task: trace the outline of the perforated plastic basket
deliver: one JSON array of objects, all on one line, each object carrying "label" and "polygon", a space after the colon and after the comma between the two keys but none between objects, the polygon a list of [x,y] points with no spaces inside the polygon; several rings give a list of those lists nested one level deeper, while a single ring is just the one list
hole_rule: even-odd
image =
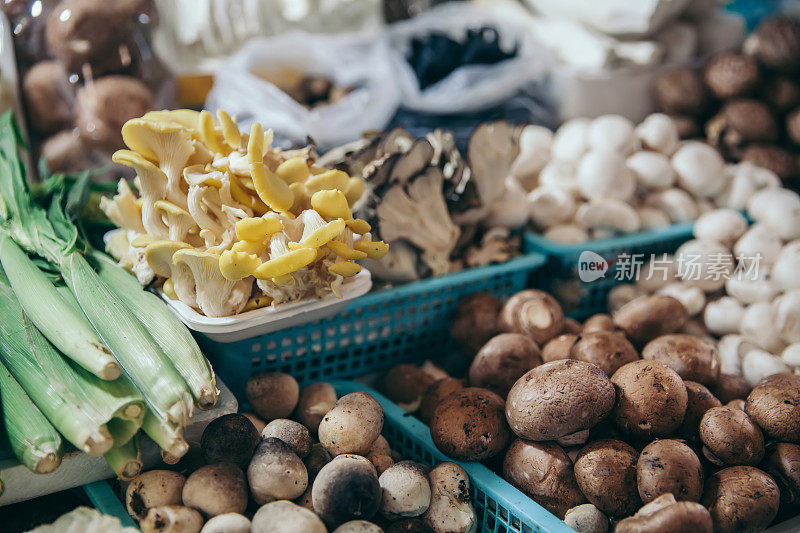
[{"label": "perforated plastic basket", "polygon": [[[675,252],[680,245],[692,238],[693,222],[687,222],[652,231],[571,245],[556,243],[532,232],[525,232],[524,241],[526,249],[546,256],[547,260],[538,277],[536,286],[552,292],[557,295],[568,315],[581,319],[593,314],[607,311],[607,296],[614,286],[626,280],[615,279],[616,270],[621,254],[626,254],[629,260],[639,253],[645,262],[654,254],[658,257],[662,254]],[[605,276],[590,282],[582,282],[578,275],[579,258],[583,251],[591,251],[605,259],[609,266]]]},{"label": "perforated plastic basket", "polygon": [[198,341],[219,375],[237,397],[244,401],[244,389],[247,380],[254,371],[272,371],[289,373],[302,384],[314,381],[347,378],[385,369],[404,361],[420,360],[431,354],[455,348],[449,332],[450,318],[460,298],[471,293],[485,291],[504,299],[530,285],[532,274],[544,264],[544,256],[531,252],[502,264],[471,269],[373,292],[354,300],[345,309],[334,316],[291,328],[230,343],[215,342],[201,334],[197,334]]}]

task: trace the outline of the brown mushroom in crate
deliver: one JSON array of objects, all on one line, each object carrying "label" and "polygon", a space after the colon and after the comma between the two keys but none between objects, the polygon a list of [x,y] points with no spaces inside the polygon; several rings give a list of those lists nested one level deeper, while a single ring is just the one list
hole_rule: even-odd
[{"label": "brown mushroom in crate", "polygon": [[468,375],[471,386],[489,389],[504,398],[518,378],[526,372],[542,363],[541,353],[536,343],[527,336],[516,333],[502,333],[489,340],[478,352],[471,364]]},{"label": "brown mushroom in crate", "polygon": [[688,313],[685,307],[676,299],[669,296],[659,295],[652,295],[639,297],[627,303],[614,314],[614,322],[629,338],[633,343],[643,345],[659,336],[680,331],[688,320]]},{"label": "brown mushroom in crate", "polygon": [[800,501],[800,445],[788,443],[776,443],[768,448],[762,467],[775,480],[779,487],[781,500],[787,507],[795,507]]},{"label": "brown mushroom in crate", "polygon": [[201,439],[201,447],[203,458],[207,463],[230,462],[235,464],[241,468],[246,468],[260,439],[259,434],[252,423],[245,415],[232,413],[224,415],[211,421],[204,430]]},{"label": "brown mushroom in crate", "polygon": [[455,392],[447,396],[435,410],[429,427],[432,439],[437,448],[450,457],[461,460],[474,461],[486,459],[495,456],[505,448],[511,436],[504,414],[504,401],[496,394],[488,390],[475,387],[469,387]]},{"label": "brown mushroom in crate", "polygon": [[611,417],[617,427],[624,433],[637,438],[651,438],[671,435],[680,425],[686,412],[688,397],[685,385],[676,372],[659,361],[641,360],[624,365],[611,378],[617,392],[615,405]]},{"label": "brown mushroom in crate", "polygon": [[321,443],[314,443],[311,447],[309,454],[304,459],[304,463],[306,467],[308,475],[309,483],[312,482],[320,470],[328,463],[332,460],[332,457]]},{"label": "brown mushroom in crate", "polygon": [[703,452],[710,461],[718,465],[757,465],[764,456],[764,440],[761,431],[744,411],[730,406],[721,406],[709,409],[702,418],[699,428],[699,436],[704,445]]},{"label": "brown mushroom in crate", "polygon": [[267,438],[261,442],[254,453],[247,470],[247,476],[251,494],[254,500],[261,505],[277,500],[291,500],[300,497],[307,488],[308,480],[308,473],[304,463],[292,450],[287,444],[276,438]]},{"label": "brown mushroom in crate", "polygon": [[252,413],[248,413],[240,413],[244,416],[252,423],[259,435],[266,425],[267,424],[256,415]]},{"label": "brown mushroom in crate", "polygon": [[581,323],[574,319],[569,317],[564,317],[564,324],[562,329],[561,334],[579,334],[583,327]]},{"label": "brown mushroom in crate", "polygon": [[800,375],[792,374],[776,374],[761,380],[749,394],[746,401],[745,410],[752,420],[769,436],[780,441],[800,443]]},{"label": "brown mushroom in crate", "polygon": [[560,518],[564,517],[566,511],[586,501],[576,482],[572,461],[560,446],[551,442],[534,442],[517,439],[508,447],[503,464],[503,477],[546,509]]},{"label": "brown mushroom in crate", "polygon": [[706,84],[714,96],[721,99],[726,99],[744,96],[752,92],[757,86],[759,82],[759,71],[758,64],[755,59],[748,55],[735,53],[725,53],[719,55],[708,62],[705,68],[704,77]]},{"label": "brown mushroom in crate", "polygon": [[466,472],[460,465],[450,462],[443,462],[434,467],[429,473],[432,491],[431,498],[431,503],[424,517],[426,523],[434,532],[465,533],[471,533],[476,531],[479,523],[472,501],[470,479]]},{"label": "brown mushroom in crate", "polygon": [[664,494],[672,494],[677,500],[698,502],[702,495],[703,483],[703,469],[699,459],[692,449],[681,441],[669,439],[657,439],[645,447],[640,453],[637,463],[637,485],[639,495],[643,503],[649,503]]},{"label": "brown mushroom in crate", "polygon": [[285,419],[276,419],[267,424],[261,434],[261,439],[273,437],[277,438],[285,443],[302,459],[309,454],[311,446],[311,436],[309,430],[303,425],[296,421]]},{"label": "brown mushroom in crate", "polygon": [[462,380],[453,377],[449,377],[437,381],[428,388],[423,397],[420,409],[418,414],[420,418],[426,425],[430,425],[430,421],[436,408],[446,396],[464,388]]},{"label": "brown mushroom in crate", "polygon": [[331,529],[338,525],[356,519],[370,520],[377,513],[381,502],[381,489],[376,471],[371,463],[361,456],[347,454],[337,456],[320,471],[312,486],[312,498],[314,510]]},{"label": "brown mushroom in crate", "polygon": [[390,523],[383,529],[384,533],[436,533],[427,524],[425,520],[420,518],[407,518],[405,519],[401,519]]},{"label": "brown mushroom in crate", "polygon": [[369,394],[364,392],[353,392],[340,398],[335,405],[325,416],[319,426],[318,432],[319,440],[332,456],[343,454],[366,454],[380,434],[383,428],[384,416],[383,410],[379,403]]},{"label": "brown mushroom in crate", "polygon": [[621,334],[606,330],[597,330],[592,332],[584,333],[571,349],[569,358],[595,364],[609,376],[625,364],[639,359],[639,355],[631,343]]},{"label": "brown mushroom in crate", "polygon": [[543,362],[546,363],[563,359],[569,359],[572,347],[581,337],[577,334],[562,334],[547,342],[542,349],[541,357]]},{"label": "brown mushroom in crate", "polygon": [[168,505],[150,508],[145,517],[138,523],[142,533],[199,533],[203,525],[203,517],[198,511],[189,507],[178,505]]},{"label": "brown mushroom in crate", "polygon": [[800,23],[793,16],[773,16],[761,23],[745,44],[745,48],[748,53],[752,54],[763,64],[769,68],[782,72],[795,73],[800,67]]},{"label": "brown mushroom in crate", "polygon": [[798,163],[793,152],[780,146],[758,143],[754,143],[745,147],[742,151],[740,156],[741,160],[772,171],[784,180],[791,180],[796,177],[798,170]]},{"label": "brown mushroom in crate", "polygon": [[526,335],[533,339],[538,345],[542,345],[562,331],[564,323],[563,310],[557,301],[550,295],[542,291],[531,289],[520,292],[511,297],[505,304],[501,310],[498,322],[500,331],[519,333]]},{"label": "brown mushroom in crate", "polygon": [[568,510],[564,517],[564,523],[578,533],[607,533],[609,526],[609,521],[605,514],[591,504],[587,503],[576,506]]},{"label": "brown mushroom in crate", "polygon": [[316,434],[320,423],[323,418],[334,406],[338,398],[335,390],[332,385],[326,382],[318,382],[305,386],[300,390],[298,402],[295,413],[296,418],[305,426],[307,427],[312,434]]},{"label": "brown mushroom in crate", "polygon": [[665,494],[645,505],[631,517],[622,520],[616,525],[615,533],[650,533],[675,532],[713,533],[713,523],[709,510],[699,503],[684,501],[677,501],[672,494]]},{"label": "brown mushroom in crate", "polygon": [[720,357],[714,342],[708,339],[686,334],[667,334],[656,338],[648,343],[642,350],[642,358],[659,361],[676,371],[682,379],[694,381],[706,385],[713,385],[718,379],[720,372]]},{"label": "brown mushroom in crate", "polygon": [[125,503],[128,513],[137,520],[143,520],[149,508],[171,505],[180,505],[182,501],[182,491],[187,478],[178,473],[166,470],[151,470],[141,473],[132,479],[125,492]]},{"label": "brown mushroom in crate", "polygon": [[776,483],[768,474],[757,468],[749,466],[733,466],[717,471],[707,480],[701,502],[710,512],[715,532],[730,533],[741,531],[760,531],[765,529],[773,520],[777,514],[780,500],[779,489]]},{"label": "brown mushroom in crate", "polygon": [[590,443],[581,449],[575,461],[574,470],[577,483],[581,491],[591,503],[606,514],[617,517],[631,515],[641,504],[637,488],[637,466],[638,454],[634,448],[622,441],[610,439],[603,439]]},{"label": "brown mushroom in crate", "polygon": [[722,403],[726,404],[735,399],[745,399],[751,393],[752,388],[743,377],[738,375],[721,373],[717,381],[711,389],[713,393]]},{"label": "brown mushroom in crate", "polygon": [[582,334],[586,334],[598,331],[607,331],[612,332],[618,330],[610,314],[601,313],[600,314],[596,314],[590,317],[584,322],[580,331]]},{"label": "brown mushroom in crate", "polygon": [[529,371],[517,381],[510,391],[506,400],[506,417],[511,428],[517,435],[525,439],[536,441],[556,440],[589,429],[606,417],[613,408],[615,396],[614,386],[604,372],[594,364],[568,359],[543,364]]},{"label": "brown mushroom in crate", "polygon": [[435,380],[431,375],[415,365],[409,364],[400,364],[389,369],[378,381],[378,391],[380,392],[407,412],[414,412],[419,409],[423,396],[428,388]]},{"label": "brown mushroom in crate", "polygon": [[497,297],[486,293],[476,293],[460,300],[450,327],[451,334],[458,345],[471,354],[476,352],[492,337],[498,332],[497,322],[502,303]]},{"label": "brown mushroom in crate", "polygon": [[705,110],[708,100],[701,76],[692,70],[687,68],[673,70],[660,75],[655,79],[654,86],[655,97],[659,108],[664,112],[671,115],[688,115],[692,117],[702,115]]},{"label": "brown mushroom in crate", "polygon": [[218,463],[199,468],[188,477],[182,491],[182,498],[183,504],[199,510],[205,515],[211,517],[228,513],[244,513],[248,500],[248,484],[244,474],[240,468],[231,463]]},{"label": "brown mushroom in crate", "polygon": [[687,392],[687,409],[680,427],[678,433],[687,438],[696,436],[697,434],[700,422],[704,414],[711,408],[723,405],[704,385],[692,381],[684,380],[684,384]]},{"label": "brown mushroom in crate", "polygon": [[74,95],[65,70],[60,61],[48,60],[35,63],[25,75],[22,81],[22,90],[30,124],[34,130],[40,133],[52,133],[71,125]]},{"label": "brown mushroom in crate", "polygon": [[288,374],[273,372],[257,372],[247,380],[245,391],[247,399],[255,412],[266,422],[276,419],[289,417],[297,405],[299,397],[299,386],[296,380]]},{"label": "brown mushroom in crate", "polygon": [[105,149],[121,148],[123,144],[121,132],[122,126],[129,120],[143,115],[155,107],[155,97],[150,89],[141,81],[131,76],[119,76],[115,75],[102,77],[82,87],[77,91],[76,102],[76,123],[82,139],[88,144]]}]

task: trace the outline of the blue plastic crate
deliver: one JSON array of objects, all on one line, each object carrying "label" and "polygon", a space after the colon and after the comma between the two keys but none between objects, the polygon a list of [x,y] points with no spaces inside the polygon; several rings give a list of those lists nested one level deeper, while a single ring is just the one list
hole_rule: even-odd
[{"label": "blue plastic crate", "polygon": [[529,286],[532,281],[532,274],[544,264],[544,257],[536,253],[530,253],[512,259],[506,263],[471,269],[373,292],[354,300],[341,312],[331,317],[295,327],[230,343],[215,342],[201,334],[197,335],[198,341],[219,376],[239,399],[244,400],[245,381],[256,371],[288,372],[302,384],[322,380],[348,378],[382,370],[402,362],[419,360],[455,347],[449,331],[449,320],[461,297],[481,291],[505,298]]},{"label": "blue plastic crate", "polygon": [[[576,244],[562,244],[551,241],[536,233],[526,232],[524,236],[524,245],[526,249],[546,256],[547,260],[537,279],[536,287],[550,291],[558,297],[568,315],[581,320],[593,314],[607,312],[607,297],[612,288],[623,281],[615,279],[615,268],[622,254],[626,254],[629,258],[640,254],[644,261],[650,260],[651,254],[659,256],[664,253],[673,254],[680,245],[692,238],[693,222],[685,222],[657,230]],[[604,277],[590,282],[582,282],[578,276],[579,257],[584,250],[596,253],[608,262],[609,268]]]}]

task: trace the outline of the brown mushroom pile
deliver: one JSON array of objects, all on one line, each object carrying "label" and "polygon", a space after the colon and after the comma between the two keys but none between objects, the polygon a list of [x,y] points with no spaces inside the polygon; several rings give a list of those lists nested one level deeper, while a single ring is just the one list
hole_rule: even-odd
[{"label": "brown mushroom pile", "polygon": [[333,149],[319,159],[322,164],[340,169],[353,176],[361,177],[367,182],[367,193],[357,209],[358,215],[368,221],[385,242],[391,243],[389,255],[379,265],[365,259],[373,277],[389,281],[405,281],[457,271],[463,268],[504,262],[519,252],[520,238],[511,234],[511,229],[521,227],[527,222],[528,214],[525,192],[515,180],[507,178],[511,165],[519,151],[519,129],[503,121],[478,125],[471,137],[466,159],[459,152],[452,133],[436,129],[424,137],[416,138],[400,127],[384,133],[367,133],[363,139]]},{"label": "brown mushroom pile", "polygon": [[[408,364],[389,372],[417,385],[414,401],[401,404],[429,425],[433,443],[448,456],[461,460],[481,461],[578,532],[606,532],[613,526],[620,532],[698,531],[761,531],[778,518],[798,514],[800,486],[800,374],[773,374],[751,389],[741,377],[720,373],[720,356],[714,343],[690,332],[689,313],[679,301],[667,295],[644,296],[630,302],[611,315],[595,315],[581,324],[566,317],[552,296],[537,290],[524,290],[503,303],[483,294],[464,299],[456,311],[451,332],[462,351],[463,369],[446,376],[429,362],[422,369]],[[395,388],[380,387],[392,400],[401,401]]]},{"label": "brown mushroom pile", "polygon": [[712,58],[701,71],[682,69],[667,72],[657,78],[654,87],[657,102],[662,111],[675,117],[683,137],[704,136],[721,150],[728,160],[749,162],[771,170],[789,182],[796,181],[800,175],[798,156],[800,145],[800,85],[796,76],[800,70],[800,21],[785,15],[764,20],[745,42],[740,52],[726,52]]},{"label": "brown mushroom pile", "polygon": [[291,375],[279,373],[257,373],[248,380],[246,395],[254,413],[225,415],[209,423],[202,436],[200,448],[175,465],[145,472],[132,479],[125,491],[125,504],[143,532],[196,533],[398,533],[412,531],[443,533],[476,531],[477,516],[471,501],[470,480],[463,468],[446,461],[431,468],[402,458],[381,434],[385,415],[379,403],[368,393],[356,392],[339,397],[330,383],[318,382],[301,389]]}]

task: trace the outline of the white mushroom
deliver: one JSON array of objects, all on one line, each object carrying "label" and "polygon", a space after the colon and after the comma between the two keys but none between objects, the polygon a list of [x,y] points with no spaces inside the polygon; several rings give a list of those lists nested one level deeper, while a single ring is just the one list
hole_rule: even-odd
[{"label": "white mushroom", "polygon": [[740,326],[740,331],[742,336],[751,341],[758,347],[771,353],[778,353],[787,345],[781,339],[780,332],[772,306],[771,302],[758,302],[747,307],[741,319]]},{"label": "white mushroom", "polygon": [[744,217],[738,211],[731,209],[715,209],[701,215],[696,221],[693,228],[693,233],[694,237],[700,240],[706,240],[715,241],[729,248],[733,245],[736,240],[744,234],[748,227],[748,224]]},{"label": "white mushroom", "polygon": [[620,115],[604,115],[594,119],[589,126],[588,133],[588,141],[590,149],[599,149],[615,151],[623,156],[629,154],[634,150],[636,143],[636,137],[634,133],[634,124],[628,119]]},{"label": "white mushroom", "polygon": [[761,302],[770,302],[778,294],[779,290],[766,275],[763,271],[752,277],[740,275],[736,275],[732,277],[725,282],[725,289],[727,294],[735,298],[740,302],[744,304],[749,304]]},{"label": "white mushroom", "polygon": [[497,226],[509,228],[517,228],[525,225],[529,217],[529,208],[526,196],[526,191],[514,177],[508,176],[505,180],[503,193],[493,204],[490,208],[486,218],[486,223],[492,227]]},{"label": "white mushroom", "polygon": [[690,316],[694,316],[700,313],[703,309],[706,303],[705,293],[699,287],[682,282],[675,282],[667,285],[659,289],[657,293],[675,298],[683,304]]},{"label": "white mushroom", "polygon": [[716,149],[704,143],[697,141],[688,141],[679,148],[672,157],[672,165],[678,176],[678,182],[680,186],[695,196],[704,197],[714,197],[726,186],[725,164],[723,159]]},{"label": "white mushroom", "polygon": [[627,167],[632,170],[637,179],[637,183],[642,187],[650,189],[662,189],[671,187],[675,184],[676,174],[671,165],[668,157],[662,153],[647,151],[640,151],[634,153],[627,158],[626,163]]},{"label": "white mushroom", "polygon": [[735,298],[729,296],[725,296],[716,300],[710,301],[706,306],[703,314],[704,324],[709,331],[717,335],[725,335],[739,333],[739,325],[744,312],[744,306]]},{"label": "white mushroom", "polygon": [[578,193],[578,184],[576,174],[577,172],[575,163],[565,160],[552,160],[543,168],[538,177],[538,186],[542,187],[563,189],[574,193]]},{"label": "white mushroom", "polygon": [[427,525],[436,533],[474,533],[477,528],[477,517],[470,498],[470,481],[468,475],[461,466],[451,462],[443,462],[431,470],[429,476],[431,484],[431,501],[430,506],[424,516]]},{"label": "white mushroom", "polygon": [[656,151],[669,156],[676,150],[679,142],[679,137],[677,128],[674,121],[667,115],[658,113],[654,113],[645,118],[635,129],[636,137],[645,149]]},{"label": "white mushroom", "polygon": [[562,124],[555,133],[551,145],[551,153],[553,159],[558,160],[576,161],[585,153],[588,148],[588,134],[591,121],[585,118],[577,118],[566,121]]},{"label": "white mushroom", "polygon": [[772,280],[777,287],[782,290],[787,290],[800,288],[800,240],[795,240],[784,245],[777,256],[771,270],[771,276]]},{"label": "white mushroom", "polygon": [[586,242],[589,238],[588,233],[582,228],[573,224],[562,224],[550,227],[543,235],[543,237],[554,242],[565,244],[576,244]]},{"label": "white mushroom", "polygon": [[607,533],[609,524],[608,518],[598,509],[594,505],[586,503],[567,510],[564,519],[564,523],[578,533]]},{"label": "white mushroom", "polygon": [[742,371],[742,359],[746,353],[757,348],[754,344],[740,335],[734,334],[730,334],[722,337],[719,341],[717,347],[720,357],[720,372],[726,374],[741,375]]},{"label": "white mushroom", "polygon": [[714,199],[717,206],[738,210],[743,210],[751,196],[758,190],[749,170],[738,165],[728,165],[726,168],[727,180],[727,184]]},{"label": "white mushroom", "polygon": [[749,385],[754,387],[764,378],[774,374],[791,372],[791,368],[782,358],[763,350],[757,349],[746,353],[742,361],[742,375]]},{"label": "white mushroom", "polygon": [[636,232],[640,227],[640,222],[635,209],[626,202],[609,198],[605,199],[601,198],[581,205],[575,215],[575,222],[585,228],[612,230],[628,233]]},{"label": "white mushroom", "polygon": [[690,221],[696,219],[698,214],[698,209],[696,201],[685,190],[674,188],[656,192],[647,196],[645,200],[645,205],[655,207],[664,211],[668,214],[671,221],[676,223]]},{"label": "white mushroom", "polygon": [[533,187],[539,174],[550,159],[550,148],[553,138],[553,133],[546,127],[535,125],[528,125],[521,130],[519,141],[519,154],[513,162],[509,171],[511,176],[514,176],[528,191]]},{"label": "white mushroom", "polygon": [[381,514],[391,520],[404,517],[414,517],[419,516],[426,512],[431,502],[431,486],[424,466],[412,461],[402,461],[391,466],[380,475],[379,480],[382,495]]},{"label": "white mushroom", "polygon": [[638,215],[641,223],[641,230],[652,230],[665,227],[670,225],[671,221],[668,214],[664,211],[656,207],[648,206],[644,206],[636,209]]},{"label": "white mushroom", "polygon": [[800,195],[788,189],[780,188],[765,188],[755,193],[748,202],[747,207],[748,213],[755,221],[763,223],[774,231],[784,240],[800,238]]},{"label": "white mushroom", "polygon": [[737,261],[757,261],[756,266],[762,267],[772,265],[778,257],[782,247],[782,241],[778,235],[774,230],[762,223],[755,223],[734,244],[733,251]]},{"label": "white mushroom", "polygon": [[249,518],[237,513],[228,513],[219,515],[213,517],[205,523],[200,533],[250,533],[251,524]]},{"label": "white mushroom", "polygon": [[731,276],[734,270],[733,256],[726,247],[714,241],[701,241],[696,239],[687,242],[680,246],[676,252],[675,257],[678,264],[679,277],[687,283],[698,287],[707,292],[712,292],[721,288]]},{"label": "white mushroom", "polygon": [[573,215],[575,211],[575,201],[573,195],[569,192],[562,189],[543,187],[539,187],[530,192],[527,196],[528,205],[531,219],[537,226],[546,228],[569,220]]},{"label": "white mushroom", "polygon": [[800,342],[791,344],[785,348],[781,354],[781,358],[785,363],[794,367],[800,367]]},{"label": "white mushroom", "polygon": [[604,197],[626,201],[630,199],[635,191],[636,181],[634,174],[625,164],[625,160],[617,153],[605,150],[591,150],[582,157],[578,165],[577,176],[578,184],[581,195],[587,199],[592,199]]},{"label": "white mushroom", "polygon": [[772,305],[776,326],[780,334],[781,340],[787,343],[793,343],[800,342],[800,288],[786,292],[775,299]]}]

